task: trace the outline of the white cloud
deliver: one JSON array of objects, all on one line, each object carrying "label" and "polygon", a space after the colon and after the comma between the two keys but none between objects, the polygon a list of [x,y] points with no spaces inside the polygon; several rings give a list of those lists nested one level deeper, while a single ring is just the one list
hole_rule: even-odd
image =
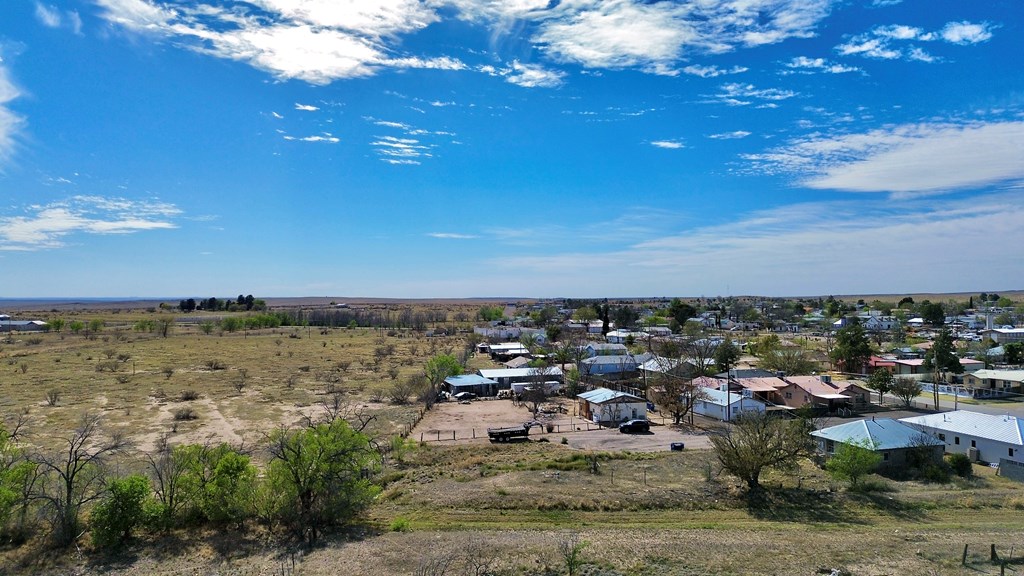
[{"label": "white cloud", "polygon": [[147,230],[177,228],[173,219],[181,214],[180,210],[172,204],[156,201],[144,201],[94,196],[75,196],[67,200],[41,206],[37,204],[26,209],[27,215],[11,216],[0,216],[0,250],[30,251],[63,247],[67,236],[77,234],[124,234]]},{"label": "white cloud", "polygon": [[741,139],[751,135],[751,132],[739,130],[737,131],[709,135],[708,137],[712,139]]},{"label": "white cloud", "polygon": [[9,109],[9,103],[20,97],[21,93],[12,81],[2,59],[0,59],[0,168],[13,155],[17,142],[17,137],[24,122],[23,118]]},{"label": "white cloud", "polygon": [[[953,262],[968,262],[1011,285],[1024,284],[1024,257],[1016,252],[977,250],[997,237],[1004,246],[1020,246],[1024,241],[1024,189],[1007,193],[956,200],[925,198],[897,200],[872,198],[859,201],[800,204],[743,215],[731,220],[663,237],[650,238],[614,251],[581,250],[576,252],[499,258],[492,263],[500,269],[516,270],[523,279],[542,275],[551,292],[565,291],[595,260],[621,273],[616,285],[619,294],[659,293],[659,287],[672,285],[681,293],[716,295],[751,293],[784,296],[836,293],[884,293],[975,290],[976,277],[949,273]],[[864,274],[858,271],[878,269],[879,258],[891,257],[896,246],[901,254],[914,254],[913,258],[900,259],[900,274]],[[506,286],[514,292],[519,286]]]},{"label": "white cloud", "polygon": [[887,25],[877,26],[869,32],[855,36],[835,48],[840,55],[853,55],[886,60],[903,59],[929,63],[941,60],[915,45],[903,46],[896,44],[902,42],[930,42],[941,41],[952,44],[961,45],[977,44],[989,40],[992,36],[992,25],[985,23],[978,24],[964,21],[947,23],[941,30],[934,32],[927,32],[918,27],[903,25]]},{"label": "white cloud", "polygon": [[795,97],[799,94],[793,91],[774,88],[760,89],[751,84],[729,83],[721,86],[721,91],[708,102],[725,104],[729,106],[743,106],[752,104],[754,100],[760,100],[764,102],[758,107],[771,108],[777,108],[776,102]]},{"label": "white cloud", "polygon": [[463,234],[459,233],[443,233],[435,232],[433,233],[428,233],[427,236],[440,239],[474,239],[478,237],[474,235]]},{"label": "white cloud", "polygon": [[992,36],[991,27],[987,24],[976,24],[964,21],[962,22],[950,22],[941,30],[940,34],[945,41],[950,43],[963,45],[979,43],[989,40]]},{"label": "white cloud", "polygon": [[35,17],[45,26],[51,28],[56,28],[60,27],[62,20],[60,12],[57,8],[36,2],[35,7]]},{"label": "white cloud", "polygon": [[704,78],[711,78],[729,74],[736,74],[748,71],[747,67],[735,66],[729,69],[722,69],[715,65],[708,66],[696,65],[690,65],[683,68],[682,72]]},{"label": "white cloud", "polygon": [[420,164],[420,158],[432,157],[431,150],[433,146],[427,145],[415,138],[401,138],[390,136],[381,136],[369,144],[375,148],[382,161],[392,164]]},{"label": "white cloud", "polygon": [[318,111],[319,109],[317,106],[301,104],[299,102],[294,104],[295,110],[306,111]]},{"label": "white cloud", "polygon": [[284,117],[280,114],[274,111],[272,111],[271,114],[275,119],[283,119]]},{"label": "white cloud", "polygon": [[340,139],[328,133],[321,135],[315,135],[303,137],[284,136],[284,140],[292,141],[311,142],[336,143],[340,142]]},{"label": "white cloud", "polygon": [[514,60],[509,67],[501,72],[508,82],[527,88],[544,87],[556,87],[562,84],[562,78],[566,75],[560,71],[546,69],[541,66],[533,64],[524,64]]},{"label": "white cloud", "polygon": [[836,74],[861,71],[858,67],[846,66],[841,64],[830,62],[822,58],[810,58],[801,56],[792,59],[784,65],[789,69],[797,71],[802,71],[810,73],[815,72],[820,72]]},{"label": "white cloud", "polygon": [[786,145],[763,154],[748,155],[756,171],[796,174],[806,187],[861,192],[888,192],[900,194],[918,194],[977,188],[1015,181],[1024,181],[1024,122],[997,122],[905,124],[858,134],[818,135],[792,141]]},{"label": "white cloud", "polygon": [[685,147],[684,143],[677,140],[658,140],[656,141],[651,141],[650,144],[656,147],[666,149],[681,149]]}]

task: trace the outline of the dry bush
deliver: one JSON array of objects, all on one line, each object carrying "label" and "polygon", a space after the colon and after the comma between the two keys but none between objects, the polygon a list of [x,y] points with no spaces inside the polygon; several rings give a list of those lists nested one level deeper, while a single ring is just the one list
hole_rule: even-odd
[{"label": "dry bush", "polygon": [[180,395],[180,401],[192,401],[197,400],[201,397],[198,392],[194,390],[183,390]]},{"label": "dry bush", "polygon": [[205,362],[205,365],[208,370],[215,371],[220,370],[224,370],[228,367],[223,361],[215,359],[210,359]]},{"label": "dry bush", "polygon": [[177,409],[173,414],[174,421],[186,421],[198,419],[198,415],[194,409],[190,407],[185,407]]},{"label": "dry bush", "polygon": [[48,406],[55,406],[58,404],[61,394],[59,389],[54,388],[49,390],[46,395],[46,401]]},{"label": "dry bush", "polygon": [[174,368],[170,366],[167,366],[163,368],[162,367],[161,371],[165,378],[170,379],[172,376],[174,372]]}]

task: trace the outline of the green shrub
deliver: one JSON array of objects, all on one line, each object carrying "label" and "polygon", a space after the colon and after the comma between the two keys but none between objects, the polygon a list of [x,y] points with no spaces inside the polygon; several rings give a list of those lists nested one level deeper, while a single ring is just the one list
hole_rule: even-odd
[{"label": "green shrub", "polygon": [[952,454],[947,457],[947,463],[955,474],[963,478],[970,478],[973,474],[973,466],[968,456],[964,454]]},{"label": "green shrub", "polygon": [[142,524],[145,520],[145,504],[150,492],[149,479],[140,475],[132,475],[112,481],[108,487],[108,494],[93,510],[90,517],[92,530],[92,541],[98,548],[107,548],[119,546],[129,537],[132,529]]},{"label": "green shrub", "polygon": [[927,482],[942,483],[948,483],[950,480],[950,468],[944,463],[933,463],[925,466],[920,471],[922,480]]},{"label": "green shrub", "polygon": [[411,528],[410,522],[407,518],[401,517],[397,517],[391,522],[390,527],[391,531],[398,532],[408,532]]}]

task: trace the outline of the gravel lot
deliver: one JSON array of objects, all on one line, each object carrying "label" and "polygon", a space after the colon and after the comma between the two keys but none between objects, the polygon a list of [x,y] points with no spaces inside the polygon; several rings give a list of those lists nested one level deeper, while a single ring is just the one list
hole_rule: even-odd
[{"label": "gravel lot", "polygon": [[[651,451],[668,451],[671,443],[683,442],[687,449],[710,449],[710,443],[704,433],[685,433],[670,426],[660,425],[660,418],[654,418],[650,434],[622,434],[615,428],[600,428],[573,415],[574,403],[566,399],[557,399],[566,412],[543,415],[537,419],[556,428],[550,434],[538,428],[531,428],[529,439],[534,441],[546,437],[552,442],[559,442],[565,437],[570,447],[582,449]],[[416,440],[451,443],[488,443],[486,428],[514,426],[533,419],[527,405],[517,406],[510,400],[479,400],[466,404],[451,402],[437,404],[413,430],[410,437]]]}]

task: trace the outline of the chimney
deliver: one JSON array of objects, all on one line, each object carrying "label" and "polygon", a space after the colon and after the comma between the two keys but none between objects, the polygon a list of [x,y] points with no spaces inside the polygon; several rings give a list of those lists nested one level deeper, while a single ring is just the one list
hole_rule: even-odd
[{"label": "chimney", "polygon": [[821,375],[820,377],[821,381],[825,384],[832,384],[832,379],[831,375]]}]

